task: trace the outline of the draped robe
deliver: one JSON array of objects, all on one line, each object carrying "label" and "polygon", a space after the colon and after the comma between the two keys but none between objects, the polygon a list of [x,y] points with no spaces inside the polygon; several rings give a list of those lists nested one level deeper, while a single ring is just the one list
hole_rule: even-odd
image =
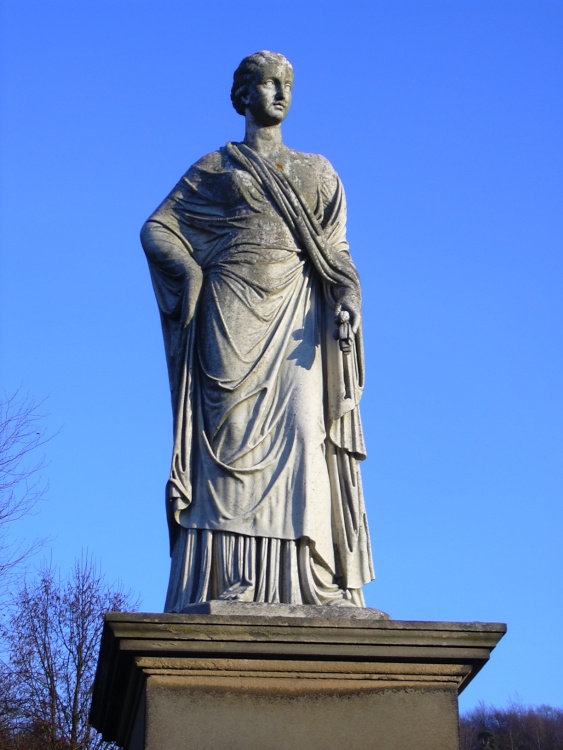
[{"label": "draped robe", "polygon": [[[324,157],[287,150],[287,164],[275,164],[241,144],[230,144],[195,163],[144,226],[143,238],[162,321],[174,413],[174,447],[166,500],[171,542],[172,564],[166,611],[181,611],[187,604],[215,598],[314,604],[363,604],[361,587],[374,577],[358,462],[365,457],[358,405],[363,385],[361,330],[352,339],[351,353],[342,354],[334,337],[334,308],[344,295],[360,295],[359,281],[345,241],[345,196],[338,176]],[[203,275],[195,315],[187,320],[188,297],[193,279],[170,262],[170,245],[196,262]]]}]

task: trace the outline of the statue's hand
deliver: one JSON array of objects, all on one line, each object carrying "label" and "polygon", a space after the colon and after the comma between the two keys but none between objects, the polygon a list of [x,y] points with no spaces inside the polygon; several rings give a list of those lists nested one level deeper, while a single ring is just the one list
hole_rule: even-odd
[{"label": "statue's hand", "polygon": [[[201,268],[194,259],[188,244],[167,228],[151,218],[143,226],[141,233],[141,241],[151,267],[165,278],[172,280],[169,290],[162,293],[159,298],[159,305],[164,315],[170,315],[176,319],[179,315],[182,326],[186,327],[191,321],[194,315],[202,284],[203,276]],[[168,284],[164,284],[165,291]]]},{"label": "statue's hand", "polygon": [[345,293],[336,306],[335,311],[335,316],[339,316],[341,311],[346,311],[350,316],[350,324],[354,335],[358,331],[361,321],[361,303],[359,299],[356,295],[349,293]]}]

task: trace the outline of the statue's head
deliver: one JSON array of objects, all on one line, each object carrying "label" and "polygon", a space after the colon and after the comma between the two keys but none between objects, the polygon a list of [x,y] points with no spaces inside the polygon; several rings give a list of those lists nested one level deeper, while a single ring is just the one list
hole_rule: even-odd
[{"label": "statue's head", "polygon": [[291,83],[293,82],[293,68],[287,59],[281,54],[264,50],[248,56],[244,58],[234,73],[231,94],[231,100],[237,113],[244,115],[248,104],[248,99],[252,90],[262,81],[269,78],[282,78]]}]

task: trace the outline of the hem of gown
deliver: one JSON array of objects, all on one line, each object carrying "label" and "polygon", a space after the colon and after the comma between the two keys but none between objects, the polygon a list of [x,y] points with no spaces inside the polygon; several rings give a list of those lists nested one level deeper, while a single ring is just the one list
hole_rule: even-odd
[{"label": "hem of gown", "polygon": [[346,606],[365,607],[361,589],[343,589],[332,571],[315,556],[308,539],[304,537],[296,540],[246,536],[229,532],[219,532],[181,527],[172,552],[170,577],[164,612],[181,612],[189,605],[216,600],[248,603]]}]

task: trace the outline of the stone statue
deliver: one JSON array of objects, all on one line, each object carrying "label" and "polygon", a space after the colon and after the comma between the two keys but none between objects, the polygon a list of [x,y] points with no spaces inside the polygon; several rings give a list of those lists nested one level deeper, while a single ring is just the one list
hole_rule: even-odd
[{"label": "stone statue", "polygon": [[188,605],[214,599],[274,603],[364,606],[361,587],[374,577],[359,467],[365,453],[358,407],[364,376],[360,316],[360,285],[345,239],[345,197],[339,177],[324,156],[296,152],[283,145],[281,127],[292,99],[293,68],[281,54],[263,51],[245,58],[235,72],[231,96],[235,110],[246,118],[245,137],[201,158],[191,167],[143,227],[141,235],[161,316],[174,414],[174,447],[166,500],[171,542],[171,571],[165,611],[180,612]]}]

